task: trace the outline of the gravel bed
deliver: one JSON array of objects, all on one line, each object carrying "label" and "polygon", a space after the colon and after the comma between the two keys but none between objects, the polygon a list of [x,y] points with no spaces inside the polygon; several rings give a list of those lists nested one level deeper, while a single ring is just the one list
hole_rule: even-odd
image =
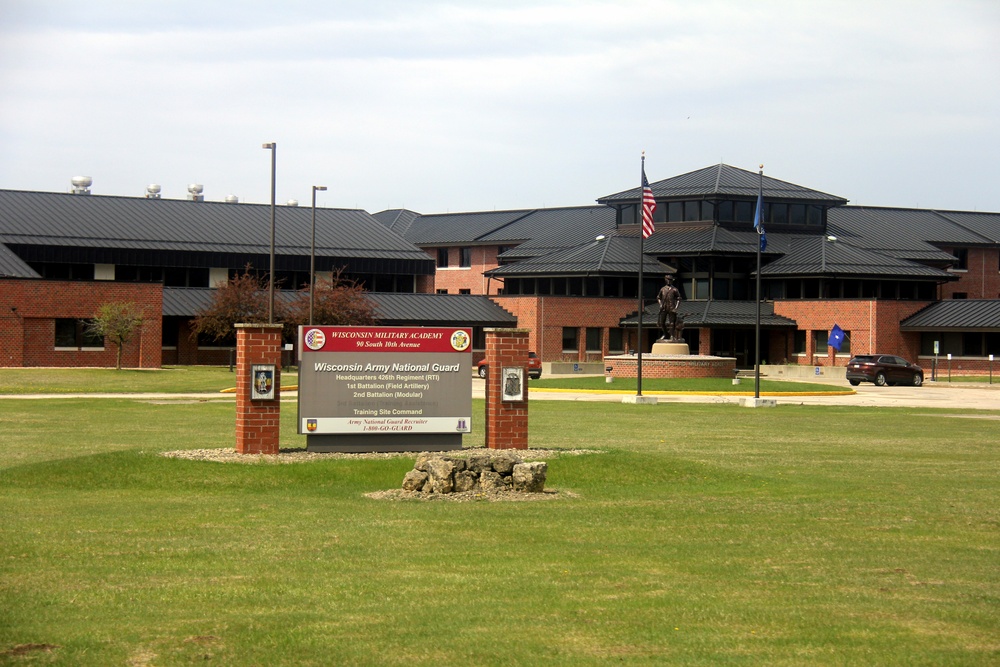
[{"label": "gravel bed", "polygon": [[[283,449],[276,455],[237,454],[234,448],[217,448],[215,449],[201,449],[181,450],[162,452],[162,456],[173,458],[228,463],[257,464],[263,463],[272,464],[286,464],[335,459],[346,459],[351,460],[405,458],[416,459],[420,452],[360,453],[334,453],[308,452],[303,449]],[[560,456],[602,453],[600,450],[586,449],[529,449],[527,450],[502,450],[512,451],[526,461],[541,460]],[[440,453],[445,456],[463,458],[473,453],[491,451],[484,448],[468,448]]]}]

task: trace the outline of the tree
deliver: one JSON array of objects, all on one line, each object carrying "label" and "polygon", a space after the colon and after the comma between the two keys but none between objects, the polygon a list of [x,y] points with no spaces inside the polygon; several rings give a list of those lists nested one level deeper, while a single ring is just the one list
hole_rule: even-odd
[{"label": "tree", "polygon": [[109,339],[116,348],[116,370],[122,370],[122,351],[124,346],[143,325],[144,314],[134,302],[109,302],[100,305],[93,319],[87,323],[86,328],[89,333]]},{"label": "tree", "polygon": [[[314,288],[313,324],[322,325],[371,325],[376,323],[375,306],[367,295],[367,291],[356,281],[344,278],[342,268],[333,272],[331,279],[318,278]],[[307,286],[296,292],[295,299],[285,304],[282,309],[286,340],[295,340],[297,326],[309,324],[309,290]]]},{"label": "tree", "polygon": [[243,273],[234,277],[214,291],[211,303],[196,315],[192,323],[193,335],[205,335],[216,341],[235,340],[235,323],[259,323],[268,321],[268,296],[264,279],[251,272],[251,266],[247,265]]}]

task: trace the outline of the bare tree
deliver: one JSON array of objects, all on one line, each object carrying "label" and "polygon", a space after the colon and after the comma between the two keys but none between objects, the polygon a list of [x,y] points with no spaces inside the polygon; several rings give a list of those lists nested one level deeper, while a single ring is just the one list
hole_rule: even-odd
[{"label": "bare tree", "polygon": [[142,327],[144,320],[144,313],[134,302],[109,302],[100,305],[93,319],[87,323],[86,328],[89,333],[106,338],[116,347],[116,370],[122,370],[122,351],[124,346]]}]

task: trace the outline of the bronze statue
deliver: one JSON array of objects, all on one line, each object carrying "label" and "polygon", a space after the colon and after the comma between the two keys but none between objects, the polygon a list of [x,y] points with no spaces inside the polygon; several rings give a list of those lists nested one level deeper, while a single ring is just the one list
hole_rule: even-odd
[{"label": "bronze statue", "polygon": [[681,299],[679,290],[674,285],[672,276],[668,274],[665,278],[665,284],[658,293],[657,298],[660,308],[658,319],[658,325],[663,334],[660,340],[667,340],[671,342],[682,342],[681,333],[683,326],[683,322],[679,321],[678,308]]}]

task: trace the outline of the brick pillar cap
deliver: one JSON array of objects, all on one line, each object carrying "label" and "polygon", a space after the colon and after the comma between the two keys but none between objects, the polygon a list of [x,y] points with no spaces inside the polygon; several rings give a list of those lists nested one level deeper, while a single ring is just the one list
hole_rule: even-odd
[{"label": "brick pillar cap", "polygon": [[233,326],[238,329],[251,328],[276,329],[282,329],[284,324],[274,324],[262,323],[258,324],[250,323],[237,323]]},{"label": "brick pillar cap", "polygon": [[485,327],[483,332],[494,333],[530,333],[530,329],[526,328],[497,328]]}]

